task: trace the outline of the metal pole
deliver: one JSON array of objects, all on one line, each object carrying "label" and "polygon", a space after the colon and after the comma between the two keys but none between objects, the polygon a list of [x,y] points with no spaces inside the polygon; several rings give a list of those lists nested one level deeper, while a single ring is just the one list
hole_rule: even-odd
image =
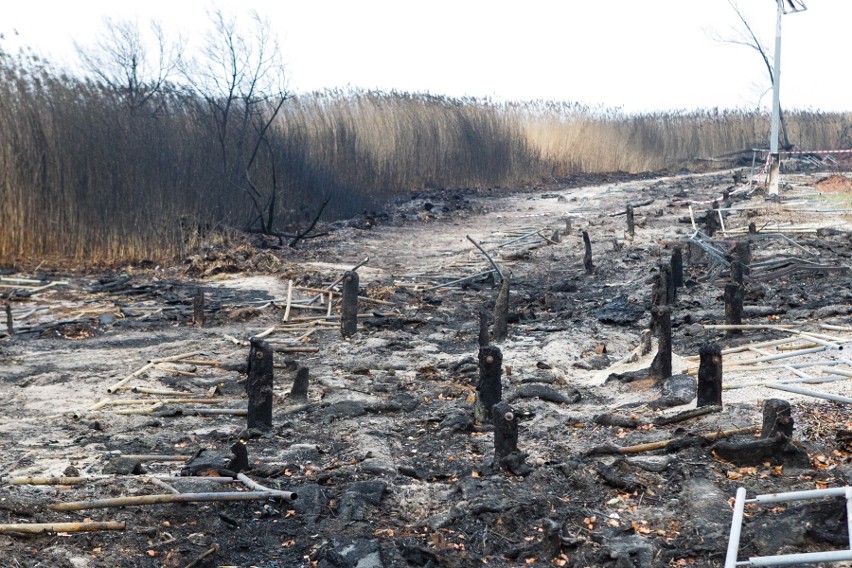
[{"label": "metal pole", "polygon": [[741,529],[744,513],[744,509],[746,497],[746,489],[740,486],[737,490],[732,520],[727,553],[724,568],[736,568],[737,562]]},{"label": "metal pole", "polygon": [[781,23],[783,12],[783,0],[777,0],[777,13],[773,81],[773,102],[770,141],[769,193],[771,195],[779,195],[779,188],[780,159],[779,148],[780,98],[781,58]]}]

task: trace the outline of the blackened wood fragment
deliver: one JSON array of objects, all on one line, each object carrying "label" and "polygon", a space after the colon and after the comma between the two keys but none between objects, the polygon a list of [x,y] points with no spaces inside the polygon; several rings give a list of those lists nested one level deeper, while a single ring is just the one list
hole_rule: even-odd
[{"label": "blackened wood fragment", "polygon": [[626,213],[627,233],[632,240],[635,234],[634,211],[633,206],[628,204],[626,208]]},{"label": "blackened wood fragment", "polygon": [[703,344],[699,351],[700,361],[698,375],[697,400],[697,407],[701,407],[711,405],[722,406],[722,391],[723,365],[721,347],[715,343]]},{"label": "blackened wood fragment", "polygon": [[672,283],[675,288],[679,288],[684,286],[683,273],[683,263],[682,250],[680,246],[674,246],[673,249],[670,262],[672,274]]},{"label": "blackened wood fragment", "polygon": [[233,457],[225,468],[238,474],[243,471],[247,471],[252,468],[249,463],[246,444],[243,440],[237,440],[230,448],[233,454]]},{"label": "blackened wood fragment", "polygon": [[768,399],[764,402],[763,409],[763,421],[760,438],[770,438],[780,432],[788,438],[792,438],[794,426],[790,403],[782,399]]},{"label": "blackened wood fragment", "polygon": [[343,337],[349,337],[353,335],[357,332],[357,313],[358,307],[359,275],[354,271],[348,271],[344,274],[343,281],[342,299],[341,310],[341,333]]},{"label": "blackened wood fragment", "polygon": [[269,430],[272,426],[273,369],[273,352],[268,343],[262,340],[252,337],[250,341],[250,349],[247,361],[248,375],[246,383],[246,388],[248,395],[248,406],[247,417],[249,429]]},{"label": "blackened wood fragment", "polygon": [[476,388],[475,416],[480,422],[490,420],[492,416],[492,406],[496,404],[502,400],[502,352],[497,346],[488,346],[480,349],[479,354],[479,382]]},{"label": "blackened wood fragment", "polygon": [[588,234],[586,230],[582,231],[582,236],[584,244],[584,254],[583,263],[584,269],[587,274],[591,274],[593,271],[593,267],[591,246],[590,239]]},{"label": "blackened wood fragment", "polygon": [[308,367],[301,366],[297,370],[293,385],[290,392],[290,398],[298,400],[306,400],[308,395],[309,375],[309,371]]},{"label": "blackened wood fragment", "polygon": [[504,276],[495,304],[494,312],[493,339],[496,342],[500,342],[506,339],[508,331],[509,299],[509,289],[510,285],[508,276]]},{"label": "blackened wood fragment", "polygon": [[783,433],[779,432],[770,438],[754,439],[744,442],[719,441],[708,449],[720,458],[740,466],[757,466],[768,462],[775,465],[784,465],[800,467],[808,467],[810,462],[807,452],[800,447],[794,444]]},{"label": "blackened wood fragment", "polygon": [[671,314],[669,306],[657,306],[652,309],[652,328],[657,329],[658,341],[658,351],[650,366],[649,373],[649,378],[659,380],[667,378],[672,376],[672,347]]},{"label": "blackened wood fragment", "polygon": [[204,291],[203,287],[197,287],[195,293],[193,300],[193,325],[201,329],[204,325],[204,308],[205,304]]},{"label": "blackened wood fragment", "polygon": [[730,267],[730,271],[731,281],[739,286],[743,286],[744,279],[743,264],[738,260],[732,260]]},{"label": "blackened wood fragment", "polygon": [[[744,289],[736,283],[725,283],[723,299],[724,299],[726,324],[731,325],[742,325]],[[730,336],[738,334],[741,334],[741,330],[731,329],[733,330],[727,330],[726,335]]]},{"label": "blackened wood fragment", "polygon": [[518,448],[518,417],[506,401],[502,401],[492,407],[494,434],[495,457],[494,461],[495,467],[501,470],[506,470],[516,475],[528,475],[531,471],[531,467],[525,463],[526,453],[521,452]]}]

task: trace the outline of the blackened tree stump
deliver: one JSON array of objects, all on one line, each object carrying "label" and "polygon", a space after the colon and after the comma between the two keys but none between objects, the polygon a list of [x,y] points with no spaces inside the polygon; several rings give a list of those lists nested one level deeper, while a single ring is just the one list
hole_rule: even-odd
[{"label": "blackened tree stump", "polygon": [[699,351],[700,361],[698,375],[697,398],[697,406],[699,407],[711,405],[722,406],[722,391],[723,369],[721,347],[715,343],[702,345]]},{"label": "blackened tree stump", "polygon": [[247,369],[248,377],[246,383],[246,388],[248,396],[247,424],[249,429],[267,430],[272,428],[273,376],[273,352],[268,343],[262,340],[252,337],[250,341],[250,349],[247,362]]},{"label": "blackened tree stump", "polygon": [[342,295],[341,316],[341,333],[343,337],[349,337],[353,335],[357,332],[357,317],[358,305],[359,277],[356,271],[348,271],[344,274],[343,281]]},{"label": "blackened tree stump", "polygon": [[479,354],[479,382],[476,388],[476,399],[474,405],[475,418],[481,422],[492,419],[492,406],[502,401],[502,352],[497,346],[488,346],[480,349]]},{"label": "blackened tree stump", "polygon": [[657,329],[658,341],[658,351],[653,360],[649,369],[649,378],[659,380],[667,378],[672,376],[672,347],[671,314],[669,306],[657,306],[652,309],[652,329]]},{"label": "blackened tree stump", "polygon": [[309,368],[301,366],[297,370],[295,379],[290,392],[290,398],[297,400],[307,400],[309,381]]},{"label": "blackened tree stump", "polygon": [[769,438],[774,436],[779,432],[783,434],[788,438],[792,438],[794,423],[791,406],[788,401],[781,399],[768,399],[764,402],[763,409],[763,421],[760,438]]},{"label": "blackened tree stump", "polygon": [[506,339],[508,332],[509,298],[509,289],[510,285],[508,276],[504,276],[495,304],[494,312],[493,339],[496,342],[500,342]]},{"label": "blackened tree stump", "polygon": [[679,288],[684,286],[683,271],[683,261],[682,250],[680,246],[674,246],[673,249],[670,263],[672,275],[672,283],[675,288]]},{"label": "blackened tree stump", "polygon": [[585,230],[581,232],[584,245],[584,254],[583,263],[584,269],[587,274],[592,274],[594,266],[592,260],[592,253],[590,239],[588,234]]},{"label": "blackened tree stump", "polygon": [[804,449],[793,443],[780,431],[771,437],[756,440],[752,439],[744,442],[719,441],[714,444],[709,448],[710,452],[720,458],[740,466],[758,466],[768,462],[772,464],[800,467],[810,467],[810,458]]}]

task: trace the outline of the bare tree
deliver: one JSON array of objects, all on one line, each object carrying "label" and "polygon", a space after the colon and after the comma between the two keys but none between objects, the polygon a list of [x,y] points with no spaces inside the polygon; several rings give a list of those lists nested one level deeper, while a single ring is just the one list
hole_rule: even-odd
[{"label": "bare tree", "polygon": [[[753,27],[736,1],[737,0],[727,0],[742,25],[741,29],[735,30],[734,35],[726,37],[722,37],[714,34],[713,39],[722,43],[745,46],[756,51],[760,56],[763,62],[770,80],[770,85],[774,85],[775,81],[774,68],[772,62],[772,52],[758,36]],[[784,141],[783,147],[788,149],[792,147],[789,140],[783,112],[782,111],[780,117],[782,134]]]},{"label": "bare tree", "polygon": [[[246,226],[250,231],[258,226],[261,233],[274,234],[275,215],[279,189],[274,155],[269,141],[271,129],[288,95],[278,39],[269,21],[253,11],[250,15],[251,23],[247,34],[240,26],[237,18],[227,15],[219,8],[210,13],[211,28],[204,41],[199,57],[182,63],[183,76],[204,102],[215,123],[221,157],[222,173],[228,183],[240,188],[249,198],[253,212]],[[267,181],[265,187],[255,181],[260,168],[264,167],[262,157],[266,159],[264,177]]]},{"label": "bare tree", "polygon": [[151,20],[148,34],[143,33],[136,20],[116,20],[105,16],[103,33],[93,45],[74,44],[83,65],[97,80],[122,97],[132,112],[142,108],[165,89],[169,80],[175,73],[184,43],[183,39],[168,40],[160,23]]}]

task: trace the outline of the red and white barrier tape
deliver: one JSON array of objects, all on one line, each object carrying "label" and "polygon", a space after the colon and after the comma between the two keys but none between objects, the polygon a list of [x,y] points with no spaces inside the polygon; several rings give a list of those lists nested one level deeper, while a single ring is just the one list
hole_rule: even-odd
[{"label": "red and white barrier tape", "polygon": [[843,150],[821,150],[799,151],[788,151],[780,152],[781,154],[790,155],[815,154],[833,154],[852,153],[852,149],[845,149]]}]

